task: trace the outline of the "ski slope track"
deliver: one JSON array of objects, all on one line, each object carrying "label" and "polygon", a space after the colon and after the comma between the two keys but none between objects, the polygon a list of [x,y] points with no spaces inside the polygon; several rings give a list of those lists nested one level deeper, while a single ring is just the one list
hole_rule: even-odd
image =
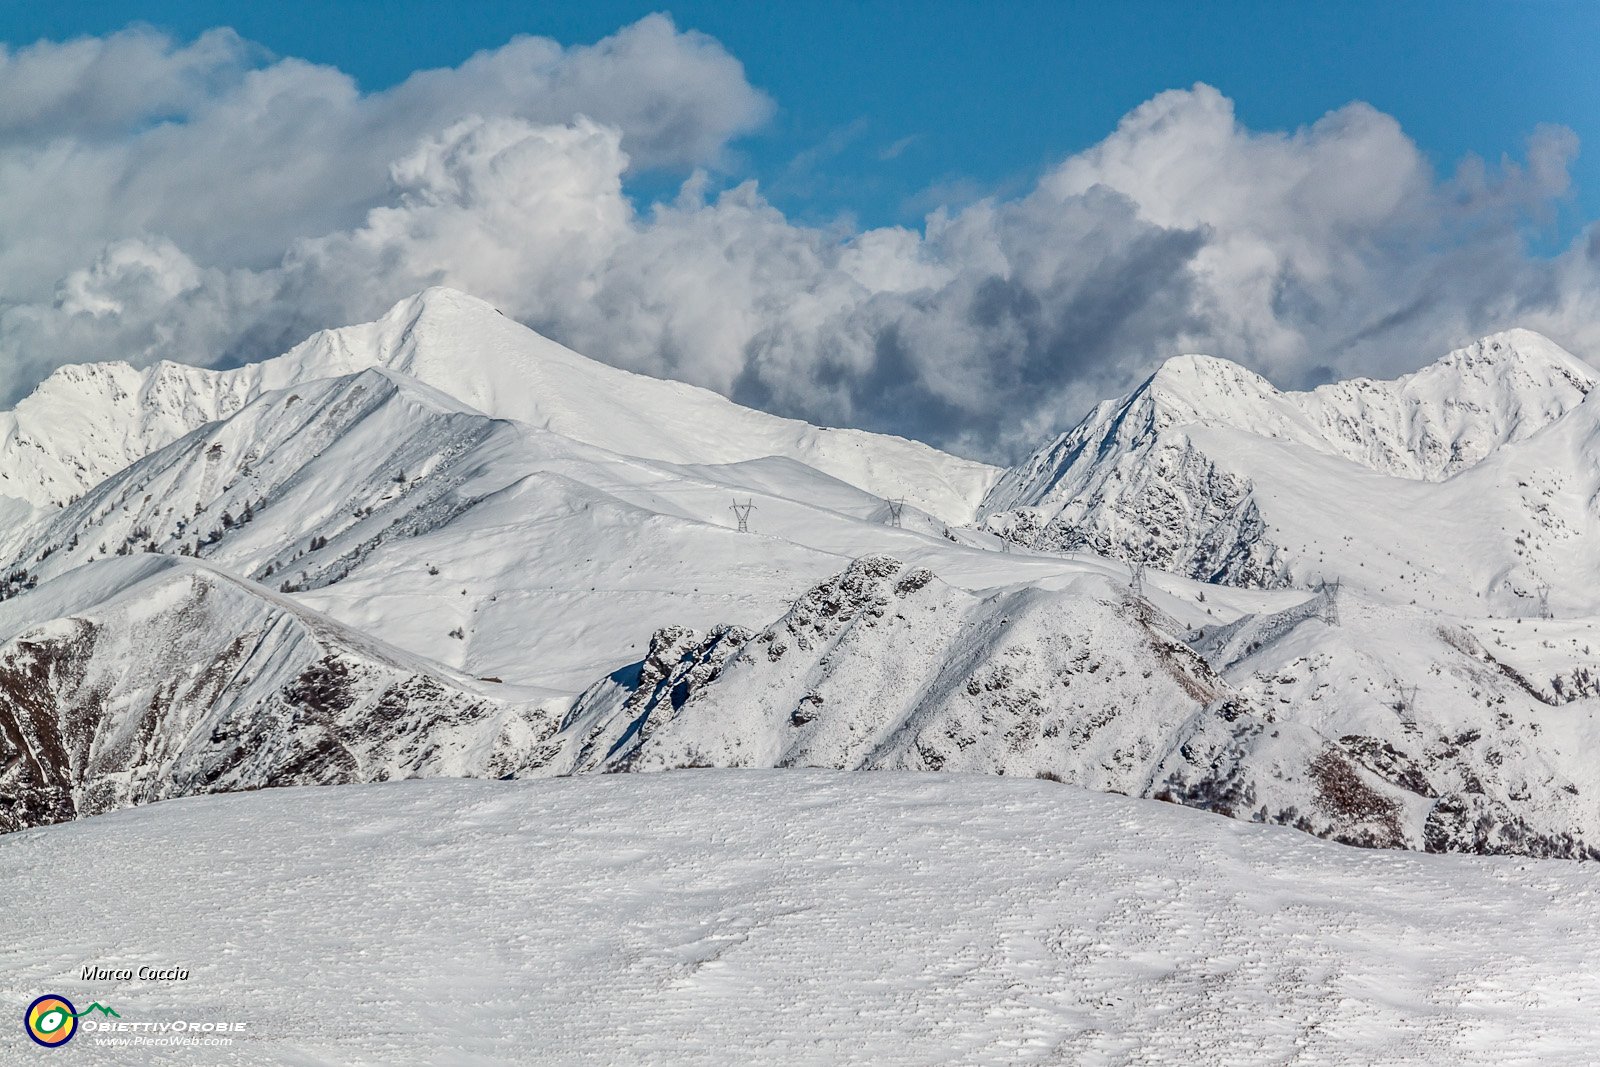
[{"label": "ski slope track", "polygon": [[[61,369],[0,421],[0,829],[13,830],[196,793],[428,777],[530,777],[711,767],[932,771],[1047,778],[1381,848],[1588,859],[1600,852],[1600,541],[1600,374],[1528,331],[1500,333],[1394,382],[1352,381],[1289,394],[1226,360],[1183,356],[1007,472],[883,435],[822,429],[739,407],[707,391],[624,372],[570,352],[463,294],[435,288],[401,303],[377,322],[320,332],[282,357],[230,370],[102,364]],[[737,530],[733,503],[752,505],[749,533]]]}]

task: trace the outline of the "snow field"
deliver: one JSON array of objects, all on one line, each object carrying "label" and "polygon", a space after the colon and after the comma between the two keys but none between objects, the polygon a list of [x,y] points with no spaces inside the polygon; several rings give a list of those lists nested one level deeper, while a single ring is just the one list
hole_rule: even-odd
[{"label": "snow field", "polygon": [[[0,941],[0,996],[19,1006],[45,990],[112,1005],[128,1022],[200,1015],[247,1020],[250,1034],[230,1049],[118,1051],[113,1061],[79,1035],[71,1054],[81,1062],[356,1064],[628,1063],[1003,1064],[1590,1064],[1600,1035],[1600,871],[1588,864],[1354,850],[1292,832],[1040,781],[979,776],[789,770],[593,776],[537,782],[436,781],[279,790],[185,799],[0,837],[0,898],[8,902],[8,935]],[[82,965],[188,967],[186,983],[81,983]],[[15,1027],[0,1042],[0,1063],[35,1063],[37,1052]]]}]

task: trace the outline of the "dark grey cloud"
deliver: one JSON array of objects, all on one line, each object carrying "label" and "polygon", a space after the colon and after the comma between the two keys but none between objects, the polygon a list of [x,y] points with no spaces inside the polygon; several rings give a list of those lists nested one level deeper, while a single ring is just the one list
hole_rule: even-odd
[{"label": "dark grey cloud", "polygon": [[[1523,161],[1469,162],[1441,176],[1390,116],[1355,103],[1294,132],[1242,128],[1225,96],[1206,85],[1162,94],[1131,112],[1101,144],[1058,163],[1028,190],[934,210],[919,229],[798,225],[748,182],[713,195],[705,173],[691,175],[676,200],[638,209],[623,190],[636,168],[719,164],[729,141],[761,123],[770,106],[717,43],[652,17],[587,50],[529,38],[366,96],[338,71],[260,58],[227,33],[185,46],[143,33],[97,44],[133,56],[101,70],[87,45],[67,56],[17,53],[0,65],[0,84],[23,87],[13,111],[0,111],[0,369],[12,397],[60,362],[111,357],[217,363],[272,355],[320,326],[370,318],[418,288],[442,282],[474,292],[579,351],[630,369],[688,380],[785,415],[899,433],[988,458],[1009,459],[1176,353],[1205,352],[1239,360],[1288,386],[1411,369],[1485,332],[1518,324],[1543,331],[1582,354],[1600,352],[1600,245],[1593,229],[1559,257],[1531,256],[1520,235],[1564,197],[1575,141],[1565,129],[1535,130]],[[46,145],[33,132],[44,117],[84,107],[82,128]],[[143,102],[91,108],[115,83]],[[147,127],[137,117],[175,108],[184,120]],[[70,215],[53,241],[45,219]]]}]

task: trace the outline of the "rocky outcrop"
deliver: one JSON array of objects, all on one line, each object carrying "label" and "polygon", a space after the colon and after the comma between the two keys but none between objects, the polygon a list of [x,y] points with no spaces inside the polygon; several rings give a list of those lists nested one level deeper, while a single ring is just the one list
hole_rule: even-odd
[{"label": "rocky outcrop", "polygon": [[991,516],[983,522],[986,529],[1024,547],[1053,552],[1089,551],[1107,557],[1136,561],[1197,580],[1238,586],[1275,588],[1290,584],[1287,572],[1262,520],[1249,479],[1221,469],[1181,435],[1172,436],[1115,465],[1089,473],[1082,488],[1068,495],[1059,509],[1047,506],[1025,507]]},{"label": "rocky outcrop", "polygon": [[69,617],[36,622],[0,647],[0,832],[56,822],[177,796],[288,785],[351,783],[438,774],[504,775],[536,769],[554,754],[540,747],[555,733],[555,718],[537,706],[518,706],[477,692],[466,683],[340,628],[261,589],[187,562],[160,557],[137,557],[94,565],[71,577],[82,584],[99,577],[111,583],[98,600]]},{"label": "rocky outcrop", "polygon": [[[1032,776],[1173,802],[1245,820],[1280,824],[1360,847],[1593,858],[1600,822],[1581,800],[1575,765],[1545,738],[1539,716],[1554,705],[1519,675],[1497,669],[1468,634],[1398,619],[1344,594],[1343,626],[1333,626],[1335,593],[1326,589],[1284,609],[1193,631],[1109,581],[1056,593],[1026,587],[981,597],[947,586],[927,570],[872,555],[803,594],[783,617],[761,631],[663,629],[632,676],[616,676],[578,701],[589,760],[576,769],[657,770],[704,766],[912,769]],[[1422,697],[1386,688],[1407,671],[1434,679]],[[1421,649],[1427,669],[1383,658],[1414,656]]]},{"label": "rocky outcrop", "polygon": [[[1199,356],[1174,357],[1125,398],[1100,404],[1082,422],[1000,477],[980,508],[981,527],[1024,547],[1050,552],[1084,550],[1153,566],[1199,580],[1237,586],[1273,588],[1289,584],[1294,562],[1273,526],[1283,518],[1282,501],[1274,512],[1256,487],[1263,470],[1295,469],[1314,479],[1330,460],[1366,485],[1374,474],[1409,481],[1440,482],[1477,466],[1507,446],[1521,442],[1580,407],[1600,382],[1595,370],[1535,333],[1515,330],[1484,339],[1410,375],[1390,381],[1355,379],[1300,393],[1280,391],[1264,378],[1228,360]],[[1311,571],[1326,563],[1320,551],[1298,561]]]}]

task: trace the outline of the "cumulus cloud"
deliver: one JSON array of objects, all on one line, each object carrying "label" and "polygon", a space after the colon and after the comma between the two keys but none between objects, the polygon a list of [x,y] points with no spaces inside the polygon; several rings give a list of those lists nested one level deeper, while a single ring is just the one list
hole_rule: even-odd
[{"label": "cumulus cloud", "polygon": [[44,42],[16,51],[0,45],[0,138],[9,145],[65,137],[92,138],[119,134],[149,120],[187,113],[236,85],[244,70],[265,56],[228,29],[211,30],[189,44],[179,44],[151,30],[135,29],[102,38],[81,38],[66,42]]},{"label": "cumulus cloud", "polygon": [[[95,358],[224,362],[272,355],[317,327],[368,318],[426,284],[455,284],[596,359],[704,385],[756,406],[817,421],[902,433],[987,458],[1008,459],[1179,351],[1204,351],[1244,361],[1290,387],[1337,375],[1406,371],[1490,329],[1528,324],[1585,353],[1600,352],[1600,229],[1551,260],[1530,256],[1521,234],[1566,193],[1575,140],[1565,129],[1536,130],[1521,161],[1469,161],[1441,176],[1390,116],[1354,103],[1294,132],[1258,132],[1241,127],[1224,95],[1206,86],[1161,94],[1128,115],[1102,143],[1060,162],[1023,194],[934,211],[918,229],[798,226],[747,181],[731,187],[697,169],[673,201],[639,208],[624,184],[640,168],[723,165],[729,142],[759,125],[771,106],[718,44],[654,16],[589,49],[524,38],[450,70],[421,73],[386,93],[363,95],[339,71],[260,57],[226,32],[183,46],[143,33],[8,57],[0,72],[33,88],[0,108],[0,231],[23,235],[0,249],[0,369],[13,396],[58,362]],[[30,248],[28,234],[47,234],[26,204],[85,208],[48,249]],[[41,116],[82,107],[81,127],[41,140]],[[123,81],[123,109],[65,103]],[[127,53],[109,72],[83,56],[95,47]]]},{"label": "cumulus cloud", "polygon": [[346,73],[292,59],[272,59],[228,31],[213,31],[186,45],[146,28],[61,44],[44,43],[0,56],[0,300],[47,300],[57,279],[90,262],[109,241],[152,236],[171,241],[204,263],[223,268],[272,266],[293,241],[352,226],[391,195],[390,167],[422,141],[469,115],[560,124],[582,114],[619,130],[636,167],[689,168],[717,163],[729,140],[759,127],[771,110],[771,102],[747,82],[739,62],[705,35],[678,31],[665,16],[651,16],[592,46],[565,48],[545,38],[522,37],[450,69],[421,71],[385,92],[363,94]]}]

